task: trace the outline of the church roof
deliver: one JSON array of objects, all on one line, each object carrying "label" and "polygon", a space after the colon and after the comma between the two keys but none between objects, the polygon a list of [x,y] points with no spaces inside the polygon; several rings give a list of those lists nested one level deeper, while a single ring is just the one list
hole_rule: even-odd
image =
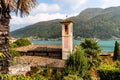
[{"label": "church roof", "polygon": [[60,22],[61,24],[68,23],[74,23],[70,20],[66,19]]},{"label": "church roof", "polygon": [[41,44],[34,44],[30,45],[17,48],[15,49],[18,51],[22,52],[35,51],[61,51],[62,49],[62,45],[55,45]]},{"label": "church roof", "polygon": [[22,64],[26,63],[30,63],[31,66],[37,66],[46,67],[46,66],[59,68],[63,68],[65,65],[65,60],[57,59],[50,58],[37,56],[22,56],[18,57],[15,57],[14,60],[18,63]]}]

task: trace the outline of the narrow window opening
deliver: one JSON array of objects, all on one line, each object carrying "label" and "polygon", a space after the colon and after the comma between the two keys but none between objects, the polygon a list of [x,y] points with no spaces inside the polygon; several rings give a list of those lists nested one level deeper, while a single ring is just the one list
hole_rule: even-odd
[{"label": "narrow window opening", "polygon": [[68,34],[68,27],[69,26],[65,25],[65,34]]}]

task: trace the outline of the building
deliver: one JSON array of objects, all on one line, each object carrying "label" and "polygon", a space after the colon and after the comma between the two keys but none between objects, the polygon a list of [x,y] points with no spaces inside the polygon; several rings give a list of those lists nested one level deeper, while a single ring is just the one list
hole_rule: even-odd
[{"label": "building", "polygon": [[66,60],[69,54],[72,53],[73,47],[73,22],[69,20],[65,19],[67,20],[65,20],[61,22],[62,26],[62,59],[65,59]]},{"label": "building", "polygon": [[[34,44],[26,46],[20,47],[16,49],[18,51],[23,55],[25,61],[29,62],[30,62],[31,65],[36,66],[36,65],[39,66],[45,66],[58,67],[56,68],[62,67],[62,69],[65,65],[65,61],[68,57],[69,54],[72,53],[73,49],[73,25],[72,21],[65,19],[67,20],[65,20],[59,23],[63,24],[62,25],[62,45],[56,45],[40,44]],[[18,60],[18,58],[14,61],[18,61],[18,63],[21,62],[19,63],[25,62],[23,61],[19,58]],[[30,58],[31,61],[28,61],[29,59]],[[24,57],[26,55],[27,58]]]},{"label": "building", "polygon": [[62,59],[66,60],[69,54],[72,53],[73,47],[73,22],[69,20],[65,19],[67,20],[62,20],[64,21],[60,22],[62,25],[62,45],[46,45],[48,44],[42,45],[44,44],[40,45],[33,45],[35,44],[31,45],[22,47],[18,48],[17,47],[17,51],[21,52],[23,55],[36,56],[48,57],[51,58]]},{"label": "building", "polygon": [[38,56],[52,58],[58,59],[62,59],[62,50],[61,45],[53,45],[41,44],[43,45],[37,44],[33,44],[31,45],[25,46],[17,48],[16,50],[20,52],[22,55],[34,56]]}]

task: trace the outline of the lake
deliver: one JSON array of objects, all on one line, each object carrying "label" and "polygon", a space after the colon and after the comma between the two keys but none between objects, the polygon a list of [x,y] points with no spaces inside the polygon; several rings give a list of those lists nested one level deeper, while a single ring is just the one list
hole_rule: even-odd
[{"label": "lake", "polygon": [[[114,50],[115,41],[116,41],[120,42],[120,40],[98,40],[98,44],[102,50],[102,52],[113,52]],[[32,40],[30,41],[34,44],[62,44],[62,41],[60,40]],[[75,40],[74,39],[73,44],[76,44],[74,45],[80,44],[81,41],[79,40]]]}]

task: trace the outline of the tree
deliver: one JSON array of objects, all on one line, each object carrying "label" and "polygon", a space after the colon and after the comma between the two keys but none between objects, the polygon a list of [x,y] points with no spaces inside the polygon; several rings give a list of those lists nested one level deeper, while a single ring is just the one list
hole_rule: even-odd
[{"label": "tree", "polygon": [[66,69],[68,73],[69,74],[75,75],[74,74],[81,77],[82,78],[86,76],[88,68],[88,63],[87,65],[88,61],[87,58],[82,50],[80,46],[78,46],[77,51],[76,49],[75,53],[70,54],[67,60],[66,61]]},{"label": "tree", "polygon": [[12,44],[16,44],[17,46],[18,47],[30,45],[32,43],[27,39],[22,38],[20,39],[19,39]]},{"label": "tree", "polygon": [[80,42],[82,43],[80,44],[84,50],[84,51],[87,56],[89,65],[90,65],[90,68],[99,66],[100,65],[100,61],[99,54],[101,51],[100,47],[98,46],[97,42],[96,42],[92,40],[87,40],[87,38],[84,42]]},{"label": "tree", "polygon": [[[11,57],[9,53],[9,24],[11,16],[10,17],[10,12],[15,12],[17,15],[19,11],[20,12],[20,16],[22,17],[29,14],[30,9],[34,8],[36,4],[36,0],[0,0],[0,51],[6,56],[6,60],[3,61],[3,63],[9,63],[8,62]],[[8,67],[10,65],[8,64],[7,65],[0,65],[2,68],[0,70],[0,73],[2,73],[4,72],[1,72],[2,69],[6,70],[5,71],[4,73],[6,73],[8,69],[9,68],[3,68],[6,66]]]},{"label": "tree", "polygon": [[115,42],[114,53],[113,60],[119,60],[120,62],[120,47],[118,42],[117,41]]},{"label": "tree", "polygon": [[[32,43],[27,39],[22,38],[20,39],[19,39],[14,42],[10,44],[10,49],[9,49],[11,57],[12,58],[16,57],[14,56],[19,56],[21,54],[19,52],[14,49],[18,47],[30,45]],[[11,60],[12,60],[12,59],[11,58]]]}]

